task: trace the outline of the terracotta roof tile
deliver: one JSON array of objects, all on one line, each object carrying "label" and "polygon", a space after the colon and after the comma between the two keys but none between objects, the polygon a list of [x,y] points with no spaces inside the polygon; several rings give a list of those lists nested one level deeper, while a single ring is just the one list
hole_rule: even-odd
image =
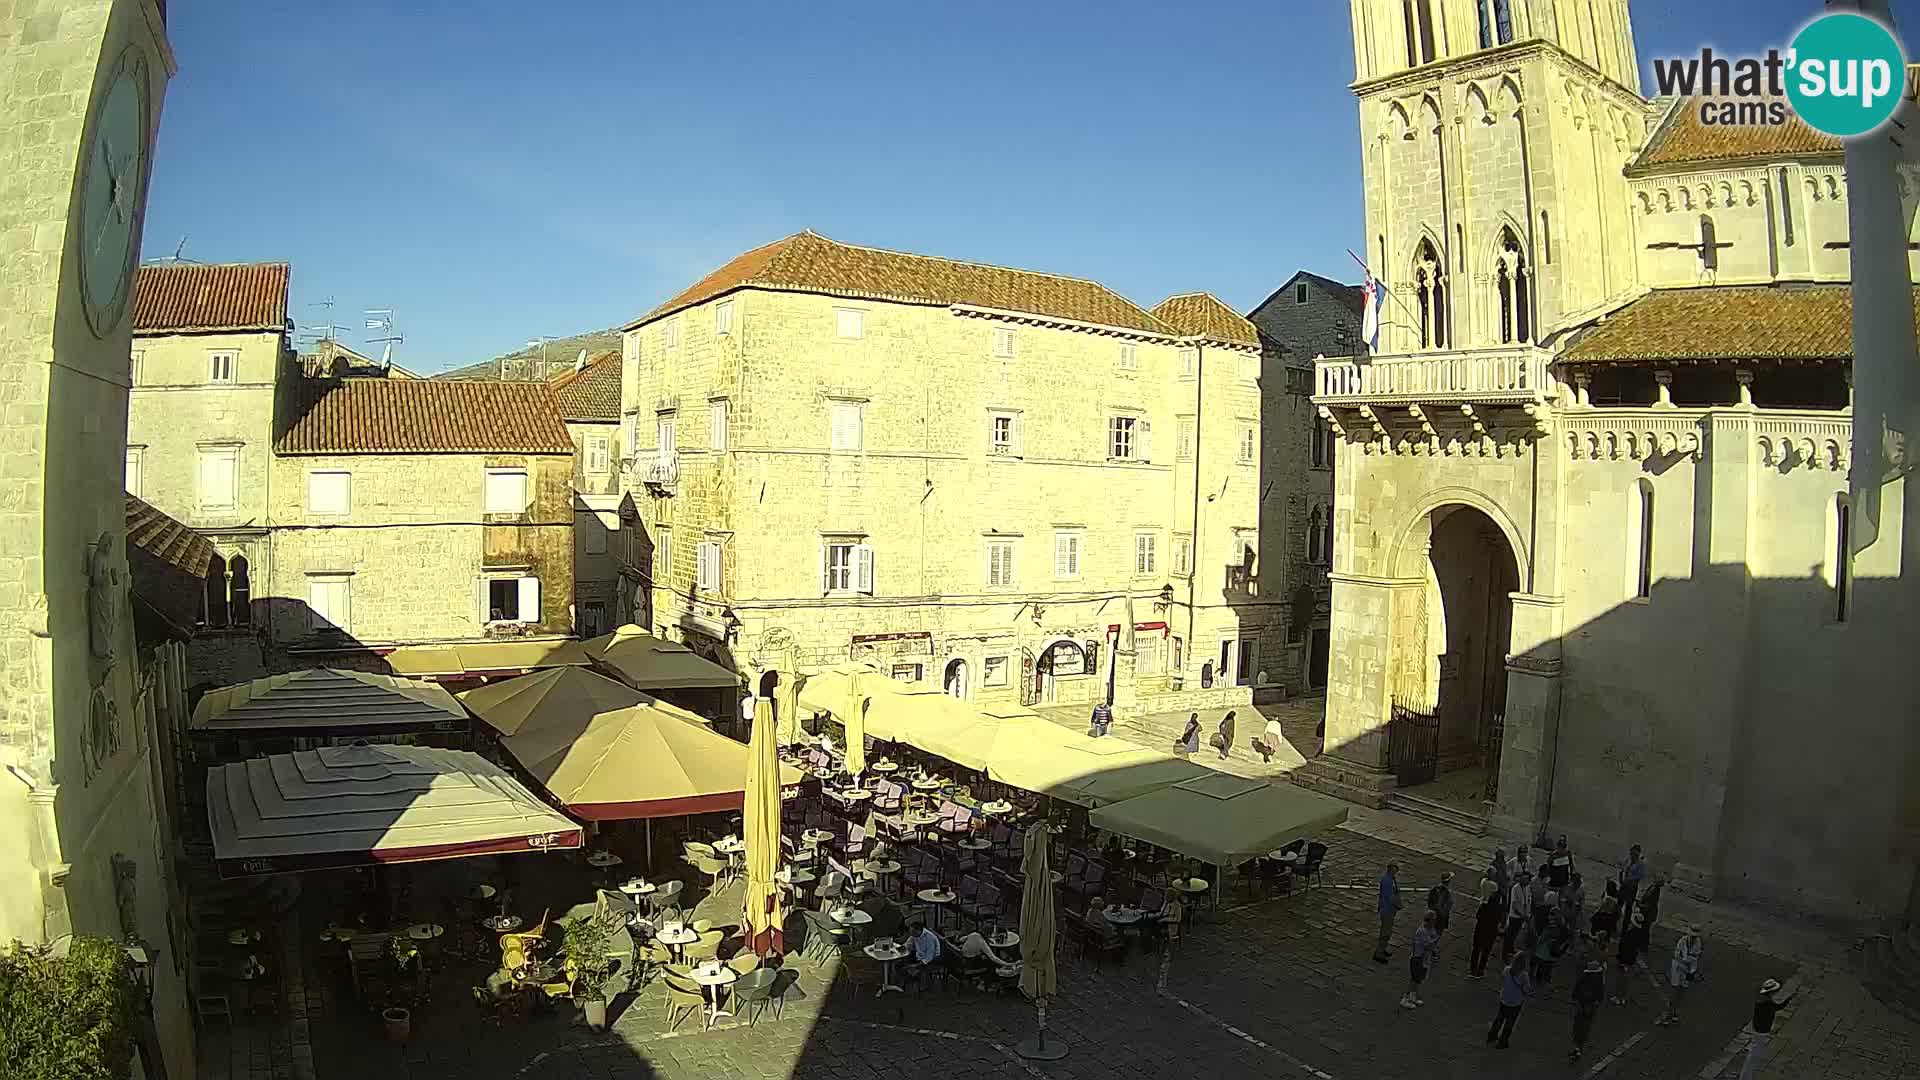
[{"label": "terracotta roof tile", "polygon": [[178,264],[143,266],[138,270],[132,329],[137,334],[230,330],[282,330],[286,327],[290,268],[286,263],[253,264]]},{"label": "terracotta roof tile", "polygon": [[843,244],[807,230],[742,254],[625,327],[630,329],[745,286],[944,306],[958,304],[1038,315],[1104,326],[1164,334],[1170,329],[1132,302],[1097,283],[1081,279]]},{"label": "terracotta roof tile", "polygon": [[1786,123],[1779,125],[1741,124],[1737,125],[1702,124],[1700,105],[1714,99],[1688,98],[1678,100],[1672,112],[1627,170],[1632,173],[1668,166],[1821,155],[1839,155],[1845,150],[1840,140],[1811,129],[1788,109]]},{"label": "terracotta roof tile", "polygon": [[216,549],[205,537],[131,493],[126,495],[126,527],[128,548],[142,552],[195,579],[204,579]]},{"label": "terracotta roof tile", "polygon": [[1570,364],[1671,360],[1694,361],[1735,360],[1833,361],[1851,359],[1851,291],[1847,285],[1805,286],[1721,286],[1656,290],[1626,306],[1578,337],[1559,359]]},{"label": "terracotta roof tile", "polygon": [[594,421],[617,422],[620,418],[622,386],[621,353],[610,350],[590,359],[584,367],[576,371],[568,371],[554,378],[549,384],[558,400],[562,415],[568,421]]},{"label": "terracotta roof tile", "polygon": [[546,384],[370,379],[349,379],[340,382],[310,382],[296,417],[277,443],[278,454],[433,453],[504,453],[571,454],[574,450],[553,391]]},{"label": "terracotta roof tile", "polygon": [[1204,291],[1170,297],[1154,308],[1151,314],[1184,336],[1198,336],[1225,343],[1258,346],[1261,340],[1254,324],[1217,298]]}]

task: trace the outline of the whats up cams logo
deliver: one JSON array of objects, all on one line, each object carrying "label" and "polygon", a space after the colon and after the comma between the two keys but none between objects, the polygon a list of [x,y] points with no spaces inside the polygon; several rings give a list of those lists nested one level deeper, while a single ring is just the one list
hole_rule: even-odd
[{"label": "whats up cams logo", "polygon": [[1706,47],[1699,56],[1653,60],[1656,87],[1660,95],[1695,98],[1701,124],[1711,126],[1786,124],[1790,113],[1821,133],[1842,138],[1871,134],[1888,121],[1903,98],[1912,98],[1915,90],[1901,47],[1889,29],[1874,19],[1854,13],[1834,13],[1817,18],[1803,27],[1786,50],[1770,49],[1761,57],[1725,57]]}]

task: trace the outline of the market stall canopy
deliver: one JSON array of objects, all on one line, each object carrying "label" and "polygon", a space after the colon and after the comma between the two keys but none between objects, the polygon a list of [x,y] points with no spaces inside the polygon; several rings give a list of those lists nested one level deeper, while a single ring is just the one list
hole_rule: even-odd
[{"label": "market stall canopy", "polygon": [[970,769],[985,769],[1001,721],[943,692],[927,690],[873,694],[866,715],[867,730],[872,736],[906,743]]},{"label": "market stall canopy", "polygon": [[1083,807],[1096,807],[1118,802],[1184,781],[1214,775],[1205,767],[1115,736],[1093,738],[1038,717],[1031,721],[1004,721],[987,767],[990,778]]},{"label": "market stall canopy", "polygon": [[583,843],[582,827],[552,809],[502,769],[473,753],[415,746],[357,744],[275,755],[209,768],[207,779],[208,810],[216,862],[222,877],[575,848]]},{"label": "market stall canopy", "polygon": [[456,695],[460,703],[503,735],[514,735],[529,723],[550,723],[572,717],[577,723],[596,714],[653,702],[653,698],[587,668],[558,667],[487,685]]},{"label": "market stall canopy", "polygon": [[386,654],[384,659],[394,674],[411,677],[469,678],[514,674],[565,666],[584,666],[590,662],[581,643],[568,638],[542,640],[510,640],[444,645],[403,646]]},{"label": "market stall canopy", "polygon": [[1233,866],[1345,822],[1349,810],[1345,803],[1286,782],[1271,783],[1223,774],[1213,774],[1205,778],[1187,781],[1093,811],[1088,819],[1093,826],[1172,850],[1215,866]]},{"label": "market stall canopy", "polygon": [[[589,820],[624,820],[741,809],[748,766],[748,746],[710,730],[696,715],[661,701],[577,718],[531,722],[501,743],[521,765],[573,814]],[[797,785],[803,777],[797,769],[781,766],[781,785]]]},{"label": "market stall canopy", "polygon": [[630,686],[642,690],[693,688],[738,688],[742,680],[737,674],[696,654],[685,646],[657,638],[634,624],[626,624],[611,633],[582,642],[581,647],[591,660],[611,670]]},{"label": "market stall canopy", "polygon": [[200,699],[189,724],[196,734],[301,735],[397,734],[466,729],[467,715],[451,694],[437,684],[357,671],[309,669],[213,690]]}]

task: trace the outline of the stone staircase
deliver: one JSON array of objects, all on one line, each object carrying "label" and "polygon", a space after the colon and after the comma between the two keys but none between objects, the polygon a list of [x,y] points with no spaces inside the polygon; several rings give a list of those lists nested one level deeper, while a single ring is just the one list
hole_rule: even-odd
[{"label": "stone staircase", "polygon": [[1484,835],[1488,829],[1485,815],[1477,815],[1452,805],[1400,790],[1389,790],[1384,799],[1386,808],[1465,832],[1471,835]]}]

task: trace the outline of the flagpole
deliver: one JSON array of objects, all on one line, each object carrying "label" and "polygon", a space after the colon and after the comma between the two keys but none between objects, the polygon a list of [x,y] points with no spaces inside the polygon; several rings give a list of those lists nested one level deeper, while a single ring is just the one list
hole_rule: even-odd
[{"label": "flagpole", "polygon": [[[1402,310],[1409,320],[1409,325],[1417,325],[1414,314],[1401,298],[1386,288],[1382,281],[1382,291],[1386,292]],[[1361,267],[1368,278],[1378,281],[1377,276],[1373,275],[1370,268],[1361,258],[1349,248],[1346,251],[1353,260]]]}]

